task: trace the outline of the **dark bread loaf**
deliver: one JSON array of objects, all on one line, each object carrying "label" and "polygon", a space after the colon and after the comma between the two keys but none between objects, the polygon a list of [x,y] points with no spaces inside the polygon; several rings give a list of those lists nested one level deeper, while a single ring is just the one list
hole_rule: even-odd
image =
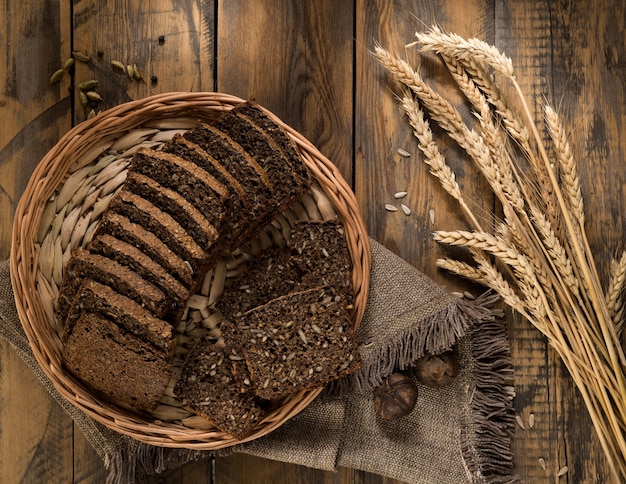
[{"label": "dark bread loaf", "polygon": [[262,401],[254,394],[245,363],[241,354],[227,343],[222,347],[201,338],[195,345],[190,352],[182,369],[181,375],[175,387],[174,392],[186,406],[212,422],[221,430],[241,439],[249,435],[265,414]]},{"label": "dark bread loaf", "polygon": [[130,221],[127,217],[112,211],[106,211],[94,234],[94,239],[102,235],[109,235],[134,247],[151,259],[170,273],[187,288],[191,287],[195,281],[191,265],[173,252],[158,236],[139,225]]},{"label": "dark bread loaf", "polygon": [[262,305],[273,299],[287,294],[297,289],[300,284],[300,274],[293,262],[289,253],[285,248],[275,247],[264,252],[257,258],[248,263],[247,267],[226,286],[222,294],[216,303],[216,309],[220,311],[222,315],[228,319],[240,316],[252,308]]},{"label": "dark bread loaf", "polygon": [[169,302],[165,293],[155,285],[140,276],[136,271],[109,258],[83,249],[79,249],[74,252],[65,269],[66,274],[60,286],[57,312],[61,321],[65,321],[74,298],[84,279],[89,278],[114,288],[120,293],[128,297],[149,310],[158,317],[164,316],[168,312]]},{"label": "dark bread loaf", "polygon": [[205,210],[200,210],[178,192],[163,186],[158,182],[148,176],[134,172],[129,172],[124,185],[124,189],[144,198],[176,220],[198,245],[208,253],[216,254],[212,248],[218,241],[219,237],[216,229],[211,220],[216,221],[220,225],[225,213],[220,205],[213,207],[220,213],[210,217]]},{"label": "dark bread loaf", "polygon": [[276,121],[269,116],[259,105],[252,101],[248,101],[233,108],[232,113],[242,115],[248,118],[267,133],[284,154],[290,161],[291,167],[304,186],[308,186],[311,181],[311,176],[307,168],[302,161],[294,143],[288,135],[284,128],[278,125]]},{"label": "dark bread loaf", "polygon": [[256,393],[262,399],[274,399],[301,390],[314,388],[358,370],[361,366],[360,354],[351,329],[351,322],[342,301],[330,287],[311,289],[282,296],[247,312],[237,320],[238,346],[242,348]]},{"label": "dark bread loaf", "polygon": [[140,196],[133,193],[123,187],[113,199],[109,206],[109,210],[127,217],[132,222],[142,226],[156,235],[175,253],[181,258],[189,263],[197,277],[205,271],[211,260],[211,256],[194,240],[175,218],[159,209],[152,203]]},{"label": "dark bread loaf", "polygon": [[132,269],[136,272],[144,279],[151,282],[165,292],[170,299],[170,307],[168,314],[171,316],[177,313],[190,295],[190,289],[186,287],[175,278],[160,265],[155,262],[143,252],[134,246],[116,238],[110,235],[102,234],[92,240],[88,250],[95,254],[100,254]]},{"label": "dark bread loaf", "polygon": [[153,179],[163,186],[179,193],[193,205],[205,214],[211,224],[219,230],[225,218],[225,214],[229,214],[231,210],[231,203],[230,190],[207,171],[193,162],[170,153],[141,147],[132,157],[129,173],[140,173]]},{"label": "dark bread loaf", "polygon": [[158,318],[134,301],[116,291],[112,288],[90,279],[84,279],[74,299],[65,324],[65,342],[72,334],[77,321],[87,312],[103,316],[114,321],[126,332],[133,334],[164,354],[172,355],[176,342],[173,326],[166,321]]},{"label": "dark bread loaf", "polygon": [[299,221],[295,222],[290,238],[287,243],[292,255],[292,260],[302,275],[302,283],[303,287],[331,286],[344,298],[346,305],[352,304],[354,297],[352,282],[352,264],[343,225],[340,220],[329,220],[327,221]]},{"label": "dark bread loaf", "polygon": [[114,323],[100,314],[84,312],[75,323],[73,330],[64,344],[62,359],[62,363],[72,374],[97,391],[111,398],[141,410],[153,410],[159,403],[171,377],[172,365],[168,354],[151,346],[142,339],[120,328]]}]

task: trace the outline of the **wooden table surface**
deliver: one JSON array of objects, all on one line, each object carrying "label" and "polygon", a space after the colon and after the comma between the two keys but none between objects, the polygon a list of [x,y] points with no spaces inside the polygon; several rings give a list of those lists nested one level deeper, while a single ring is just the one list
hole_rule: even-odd
[{"label": "wooden table surface", "polygon": [[[512,58],[520,84],[537,112],[544,99],[558,108],[573,135],[586,206],[588,235],[602,274],[606,274],[611,257],[623,250],[626,167],[624,160],[626,61],[626,3],[620,0],[516,1],[450,0],[433,1],[383,0],[87,0],[73,1],[10,0],[0,3],[0,255],[8,258],[13,211],[35,165],[66,131],[87,116],[71,86],[96,77],[104,109],[129,100],[167,91],[218,91],[255,99],[308,138],[333,161],[353,187],[371,235],[451,291],[469,286],[435,268],[435,260],[447,252],[431,239],[432,230],[470,227],[422,166],[412,135],[396,104],[385,75],[370,53],[376,42],[401,55],[416,31],[437,22],[446,30],[491,42]],[[525,419],[533,412],[536,424],[532,429],[517,429],[512,442],[516,475],[527,482],[555,482],[555,472],[567,464],[569,472],[557,482],[585,483],[610,482],[610,474],[581,399],[555,354],[528,322],[509,316],[511,348],[515,368],[516,412]],[[0,483],[102,483],[106,475],[104,465],[63,410],[54,403],[8,344],[0,343]],[[160,483],[396,483],[383,477],[348,469],[332,473],[240,455],[194,463],[161,476]],[[477,177],[452,150],[452,164],[462,171],[462,186],[475,191],[475,201],[489,211],[493,202]],[[74,49],[91,54],[91,62],[76,65],[72,75],[51,86],[49,78]],[[413,210],[410,218],[387,212],[383,206],[397,190],[409,191],[405,203]],[[148,82],[132,82],[109,67],[111,59],[138,65]],[[415,154],[410,160],[400,160],[395,152],[399,146]],[[544,472],[537,460],[542,456],[548,465]],[[407,58],[415,60],[415,52],[406,51]]]}]

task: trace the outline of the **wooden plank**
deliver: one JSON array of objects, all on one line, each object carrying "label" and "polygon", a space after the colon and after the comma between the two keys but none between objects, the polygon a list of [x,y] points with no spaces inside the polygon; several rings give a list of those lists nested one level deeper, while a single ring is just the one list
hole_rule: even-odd
[{"label": "wooden plank", "polygon": [[[335,163],[342,175],[350,182],[352,175],[352,41],[353,9],[352,2],[327,0],[319,1],[303,1],[249,2],[238,0],[218,3],[217,30],[217,90],[245,98],[253,98],[312,141],[321,152]],[[215,476],[216,482],[345,482],[343,473],[325,473],[299,466],[245,456],[234,455],[226,459],[216,458]],[[233,28],[234,24],[243,28]]]},{"label": "wooden plank", "polygon": [[[384,1],[371,2],[363,1],[358,3],[357,14],[356,88],[355,147],[356,156],[355,175],[355,190],[371,236],[439,283],[455,288],[466,287],[463,282],[436,269],[435,260],[451,253],[449,248],[443,248],[433,241],[431,234],[434,229],[457,229],[470,227],[453,200],[447,196],[422,162],[415,138],[394,94],[400,91],[371,54],[376,42],[392,53],[397,53],[414,66],[418,65],[418,51],[414,48],[405,49],[405,45],[414,41],[416,30],[423,30],[435,22],[462,35],[478,35],[493,32],[490,20],[494,16],[485,2],[438,1],[436,8],[432,2]],[[487,211],[492,211],[493,199],[485,185],[469,164],[466,155],[456,147],[450,146],[446,148],[447,161],[453,170],[465,174],[459,180],[468,198]],[[435,62],[422,61],[420,70],[425,78],[437,81],[439,90],[457,107],[463,111],[462,100],[441,65]],[[401,201],[413,211],[407,218],[401,211],[391,212],[385,211],[385,204],[400,205],[393,195],[398,191],[407,191],[408,195]],[[408,151],[412,156],[404,157],[397,153],[398,147]]]},{"label": "wooden plank", "polygon": [[[0,46],[0,122],[0,242],[0,256],[4,261],[9,255],[12,222],[15,208],[35,166],[46,152],[69,127],[71,117],[68,93],[69,75],[58,84],[50,85],[49,78],[69,54],[69,3],[34,4],[15,1],[0,4],[1,41]],[[53,400],[13,349],[4,340],[0,345],[0,459],[0,482],[70,482],[72,478],[72,443],[73,427],[71,419]]]},{"label": "wooden plank", "polygon": [[[352,175],[352,53],[352,34],[353,14],[352,3],[346,0],[254,2],[237,0],[219,3],[218,18],[218,55],[217,90],[244,98],[252,98],[269,109],[290,126],[311,140],[322,153],[333,161],[345,178],[350,182]],[[232,28],[239,24],[243,28]]]},{"label": "wooden plank", "polygon": [[[562,113],[562,119],[571,131],[574,151],[579,166],[588,222],[587,231],[601,274],[607,274],[610,257],[623,249],[624,229],[619,213],[624,204],[624,171],[616,169],[616,160],[621,160],[623,146],[620,136],[624,111],[623,70],[617,67],[619,58],[624,55],[624,7],[616,2],[597,3],[592,10],[587,3],[579,1],[562,4],[529,1],[508,3],[498,11],[498,28],[497,45],[513,59],[519,82],[531,103],[535,119],[541,124],[542,116],[540,103],[546,100]],[[528,323],[515,319],[512,332],[512,351],[516,365],[516,407],[525,419],[530,412],[535,413],[537,423],[533,429],[524,431],[518,429],[514,441],[515,463],[520,475],[526,479],[547,482],[564,466],[568,466],[567,478],[573,482],[609,482],[611,477],[582,400],[558,357]],[[537,463],[540,456],[547,461],[546,471]]]},{"label": "wooden plank", "polygon": [[[78,89],[74,89],[75,121],[79,122],[85,119],[90,109],[103,110],[128,101],[170,91],[213,91],[214,53],[214,2],[210,0],[162,1],[146,1],[116,0],[109,2],[78,2],[74,7],[74,46],[92,57],[88,64],[78,63],[76,70],[75,86],[92,78],[98,81],[97,92],[104,98],[102,102],[82,108],[78,96]],[[131,80],[127,75],[111,66],[111,61],[118,61],[126,65],[136,64],[144,80]]]}]

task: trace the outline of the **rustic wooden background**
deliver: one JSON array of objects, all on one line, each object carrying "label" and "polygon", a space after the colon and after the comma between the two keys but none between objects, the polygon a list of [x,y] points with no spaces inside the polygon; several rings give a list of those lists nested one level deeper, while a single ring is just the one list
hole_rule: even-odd
[{"label": "rustic wooden background", "polygon": [[[403,55],[416,30],[436,23],[463,36],[478,37],[497,46],[513,59],[520,83],[536,110],[544,99],[558,107],[573,134],[586,202],[589,238],[603,274],[612,256],[623,250],[626,165],[623,160],[626,111],[626,3],[620,0],[576,1],[394,0],[73,0],[11,0],[0,3],[0,257],[8,258],[13,210],[37,161],[73,125],[86,117],[71,85],[97,77],[104,108],[154,93],[182,90],[223,92],[254,98],[307,137],[336,164],[354,188],[371,235],[450,290],[468,287],[435,269],[435,260],[445,252],[429,237],[434,228],[466,228],[463,219],[415,157],[401,160],[394,154],[399,146],[413,153],[417,150],[381,70],[370,54],[375,42]],[[567,464],[569,471],[559,482],[584,483],[607,482],[611,478],[582,402],[556,355],[527,323],[510,316],[511,347],[516,373],[516,411],[525,421],[532,412],[537,421],[533,429],[517,429],[512,441],[516,474],[526,482],[553,482],[556,471]],[[104,466],[62,409],[52,401],[8,344],[0,343],[0,483],[97,483],[105,480]],[[192,464],[161,477],[162,483],[319,483],[390,484],[398,481],[348,469],[333,473],[237,455]],[[494,208],[480,181],[455,150],[448,151],[452,163],[459,170],[464,187],[475,192],[476,201],[487,210]],[[75,66],[73,77],[51,86],[48,79],[74,48],[91,54],[92,62]],[[148,81],[144,83],[133,82],[109,69],[112,59],[137,64]],[[406,202],[414,211],[410,217],[386,212],[383,207],[396,190],[408,190]],[[544,472],[537,461],[542,456],[548,465]]]}]

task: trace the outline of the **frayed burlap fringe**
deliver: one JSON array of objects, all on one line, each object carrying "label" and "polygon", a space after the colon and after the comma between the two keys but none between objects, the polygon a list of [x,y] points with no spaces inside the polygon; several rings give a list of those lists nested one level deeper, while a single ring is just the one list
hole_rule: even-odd
[{"label": "frayed burlap fringe", "polygon": [[462,418],[461,445],[465,463],[473,483],[492,483],[505,484],[519,482],[513,475],[513,458],[510,447],[510,440],[515,428],[515,421],[513,403],[514,392],[513,381],[513,368],[505,325],[498,318],[475,326],[470,330],[467,342],[471,356],[470,368],[474,385],[467,389],[471,394],[471,404],[467,412]]}]

